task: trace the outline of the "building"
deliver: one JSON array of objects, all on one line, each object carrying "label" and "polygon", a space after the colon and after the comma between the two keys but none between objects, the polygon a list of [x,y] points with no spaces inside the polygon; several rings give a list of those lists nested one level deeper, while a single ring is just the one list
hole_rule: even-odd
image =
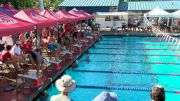
[{"label": "building", "polygon": [[60,4],[59,5],[60,9],[63,9],[70,10],[74,8],[79,9],[77,10],[81,9],[85,10],[85,11],[90,13],[99,12],[105,12],[118,11],[119,0],[65,0]]},{"label": "building", "polygon": [[65,0],[60,4],[59,5],[60,9],[64,9],[69,10],[73,8],[82,9],[88,12],[92,12],[90,13],[97,12],[103,12],[120,11],[124,11],[140,13],[144,13],[149,11],[156,7],[158,7],[167,11],[171,12],[180,9],[180,0],[129,0],[129,2],[122,2],[118,0]]}]

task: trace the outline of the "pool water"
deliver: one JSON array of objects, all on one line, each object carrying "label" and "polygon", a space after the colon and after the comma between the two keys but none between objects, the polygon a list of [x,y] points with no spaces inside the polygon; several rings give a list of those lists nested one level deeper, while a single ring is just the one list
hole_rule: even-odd
[{"label": "pool water", "polygon": [[[150,101],[150,91],[152,86],[158,84],[162,85],[165,89],[165,90],[170,92],[166,92],[166,101],[180,101],[180,94],[177,92],[180,91],[180,78],[179,74],[180,70],[180,60],[179,53],[180,55],[180,50],[176,50],[175,43],[169,43],[165,41],[161,41],[154,37],[129,37],[107,36],[103,36],[102,40],[96,43],[95,47],[91,48],[88,53],[84,54],[78,61],[79,66],[75,68],[71,68],[64,73],[70,75],[77,82],[77,87],[74,92],[70,93],[69,96],[76,101],[92,101],[94,97],[104,90],[113,91],[118,95],[118,101]],[[53,82],[50,87],[46,90],[49,95],[49,100],[52,95],[54,95],[61,93],[55,88],[55,86]],[[90,59],[90,62],[86,62],[85,60],[88,55]]]}]

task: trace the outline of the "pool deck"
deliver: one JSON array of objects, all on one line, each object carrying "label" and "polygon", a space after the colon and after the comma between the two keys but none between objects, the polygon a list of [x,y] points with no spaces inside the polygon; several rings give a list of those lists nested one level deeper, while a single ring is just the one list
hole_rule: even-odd
[{"label": "pool deck", "polygon": [[[61,63],[61,68],[56,68],[55,65],[52,65],[47,68],[44,71],[43,69],[43,74],[41,78],[41,82],[42,82],[41,86],[37,87],[33,86],[26,88],[23,87],[22,89],[18,90],[15,89],[9,92],[4,92],[4,88],[10,85],[12,82],[8,80],[4,80],[0,79],[0,101],[35,101],[35,100],[39,93],[43,91],[56,79],[68,68],[71,66],[74,61],[75,61],[86,51],[94,44],[98,41],[98,39],[94,39],[92,43],[87,46],[83,48],[81,52],[77,52],[73,53],[73,59],[69,60],[66,60]],[[15,73],[11,73],[12,78],[10,79],[14,78],[16,81],[17,75],[16,71]]]}]

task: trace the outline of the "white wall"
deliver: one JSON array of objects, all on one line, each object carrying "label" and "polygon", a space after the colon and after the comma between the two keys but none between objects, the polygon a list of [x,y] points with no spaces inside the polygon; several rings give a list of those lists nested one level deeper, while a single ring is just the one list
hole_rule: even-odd
[{"label": "white wall", "polygon": [[[112,21],[114,20],[109,21],[105,21],[105,17],[107,16],[96,16],[95,19],[97,24],[98,22],[101,26],[100,27],[102,28],[111,27],[115,28],[120,27],[122,27],[122,22],[124,21]],[[125,19],[125,22],[127,25],[128,21],[128,17],[129,16],[125,15],[124,14],[123,19]],[[111,20],[113,17],[114,16],[111,16]],[[121,16],[118,17],[121,18]]]}]

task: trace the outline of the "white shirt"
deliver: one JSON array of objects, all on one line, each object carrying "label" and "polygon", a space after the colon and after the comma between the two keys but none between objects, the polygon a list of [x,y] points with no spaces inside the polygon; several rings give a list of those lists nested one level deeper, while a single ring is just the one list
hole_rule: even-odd
[{"label": "white shirt", "polygon": [[8,45],[13,45],[13,40],[11,35],[9,36],[4,36],[2,37],[2,41]]},{"label": "white shirt", "polygon": [[50,101],[71,101],[71,99],[69,98],[67,98],[69,97],[61,94],[58,95],[55,95],[51,97]]},{"label": "white shirt", "polygon": [[10,50],[11,55],[17,55],[15,54],[20,55],[22,54],[22,52],[20,46],[14,45],[11,50],[11,52]]}]

